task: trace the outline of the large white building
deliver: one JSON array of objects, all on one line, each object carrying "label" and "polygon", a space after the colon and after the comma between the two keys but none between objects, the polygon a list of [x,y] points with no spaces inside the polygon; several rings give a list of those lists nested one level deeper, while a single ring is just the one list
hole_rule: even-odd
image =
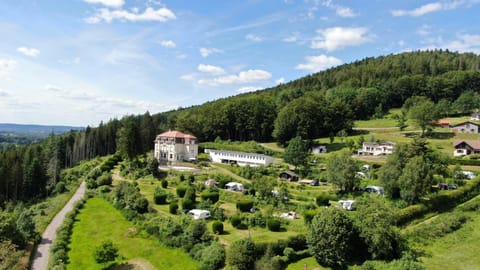
[{"label": "large white building", "polygon": [[248,165],[253,167],[256,166],[268,166],[274,162],[274,158],[263,154],[250,153],[233,151],[219,150],[209,149],[205,149],[205,153],[209,153],[211,161],[219,163],[232,164],[237,164],[240,166],[244,166]]},{"label": "large white building", "polygon": [[196,137],[192,135],[183,133],[178,131],[169,131],[158,135],[155,140],[154,157],[158,159],[159,163],[163,165],[168,164],[174,164],[181,161],[190,161],[197,160],[198,156],[198,141]]},{"label": "large white building", "polygon": [[374,155],[372,156],[385,155],[392,154],[395,146],[395,143],[391,142],[364,142],[361,149],[358,150],[358,155]]}]

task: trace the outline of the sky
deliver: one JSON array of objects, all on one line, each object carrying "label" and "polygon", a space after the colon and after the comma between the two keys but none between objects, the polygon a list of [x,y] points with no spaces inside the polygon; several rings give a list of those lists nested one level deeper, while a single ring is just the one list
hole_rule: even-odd
[{"label": "sky", "polygon": [[452,51],[480,53],[480,28],[478,22],[480,11],[480,0],[402,1],[373,0],[367,1],[305,0],[63,0],[2,0],[0,4],[0,123],[96,126],[101,122],[131,114],[156,113],[201,104],[208,101],[275,86],[332,67],[365,58],[411,51],[433,49],[448,49]]}]

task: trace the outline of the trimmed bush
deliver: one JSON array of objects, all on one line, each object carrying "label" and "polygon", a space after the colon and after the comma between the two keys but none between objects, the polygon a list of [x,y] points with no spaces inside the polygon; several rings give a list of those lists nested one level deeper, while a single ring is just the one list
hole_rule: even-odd
[{"label": "trimmed bush", "polygon": [[168,186],[168,181],[164,179],[164,180],[161,181],[161,184],[162,188],[166,189]]},{"label": "trimmed bush", "polygon": [[267,221],[267,228],[271,231],[276,232],[280,231],[281,227],[281,221],[275,218],[268,218]]},{"label": "trimmed bush", "polygon": [[236,215],[232,216],[231,215],[230,221],[232,226],[236,228],[240,227],[242,223],[242,218],[240,216]]},{"label": "trimmed bush", "polygon": [[178,208],[179,208],[178,203],[175,202],[171,202],[169,206],[169,212],[172,214],[177,214]]},{"label": "trimmed bush", "polygon": [[179,186],[176,188],[176,192],[179,197],[182,198],[184,197],[187,190],[187,187],[185,186]]},{"label": "trimmed bush", "polygon": [[190,210],[195,208],[195,202],[194,202],[187,198],[186,198],[182,200],[182,209],[185,210]]},{"label": "trimmed bush", "polygon": [[157,187],[154,192],[154,203],[157,204],[165,204],[167,203],[167,199],[168,195],[165,191],[162,190],[158,187]]},{"label": "trimmed bush", "polygon": [[222,222],[218,221],[214,221],[212,224],[212,229],[213,233],[218,234],[223,234],[224,230],[224,227]]},{"label": "trimmed bush", "polygon": [[207,201],[205,200],[210,200],[212,204],[213,203],[216,203],[219,199],[219,194],[218,192],[214,192],[204,191],[201,195],[202,200]]},{"label": "trimmed bush", "polygon": [[320,193],[316,198],[316,204],[320,207],[325,206],[329,206],[330,204],[330,195],[326,193]]},{"label": "trimmed bush", "polygon": [[250,210],[254,205],[254,204],[253,200],[247,199],[243,200],[241,200],[237,202],[236,207],[239,211],[244,212],[249,212]]}]

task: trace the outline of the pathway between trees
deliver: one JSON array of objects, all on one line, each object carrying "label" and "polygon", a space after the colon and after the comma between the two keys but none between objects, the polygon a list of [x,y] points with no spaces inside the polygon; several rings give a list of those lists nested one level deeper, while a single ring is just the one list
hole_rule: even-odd
[{"label": "pathway between trees", "polygon": [[72,210],[74,203],[82,199],[85,193],[86,187],[86,183],[82,182],[80,186],[72,197],[63,208],[53,219],[48,226],[42,236],[41,242],[38,246],[35,254],[31,269],[34,270],[47,270],[51,246],[56,236],[56,231],[62,224],[64,220],[66,214]]}]

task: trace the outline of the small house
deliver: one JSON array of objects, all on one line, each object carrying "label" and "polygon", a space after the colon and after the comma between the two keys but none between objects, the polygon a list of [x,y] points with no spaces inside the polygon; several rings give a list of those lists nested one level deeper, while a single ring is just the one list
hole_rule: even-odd
[{"label": "small house", "polygon": [[441,119],[437,121],[436,120],[435,125],[443,128],[449,128],[451,123],[450,122],[450,121],[445,119]]},{"label": "small house", "polygon": [[322,154],[327,153],[327,149],[325,145],[320,145],[312,147],[312,153],[315,154]]},{"label": "small house", "polygon": [[206,185],[204,186],[211,187],[217,186],[218,182],[213,179],[210,179],[206,180],[204,184]]},{"label": "small house", "polygon": [[365,192],[378,194],[379,195],[383,195],[384,193],[384,188],[380,186],[376,186],[370,185],[365,188]]},{"label": "small house", "polygon": [[457,133],[480,133],[480,125],[469,121],[465,122],[463,122],[452,126],[452,132]]},{"label": "small house", "polygon": [[288,170],[281,173],[280,174],[280,178],[289,182],[294,181],[298,181],[299,179],[298,175],[291,171]]},{"label": "small house", "polygon": [[355,208],[355,200],[339,200],[339,202],[343,209],[348,210],[346,211],[350,211],[355,210],[356,206]]},{"label": "small house", "polygon": [[395,143],[386,141],[388,142],[365,142],[362,144],[362,148],[358,150],[358,155],[371,155],[375,156],[392,154],[394,149]]},{"label": "small house", "polygon": [[210,211],[206,210],[197,209],[193,209],[187,212],[192,216],[192,218],[195,220],[202,219],[206,219],[210,217],[211,215]]},{"label": "small house", "polygon": [[226,189],[230,191],[236,191],[243,192],[244,190],[243,184],[236,182],[230,182],[225,185],[225,189]]},{"label": "small house", "polygon": [[476,112],[471,115],[471,120],[474,120],[479,121],[480,119],[480,110],[479,108]]},{"label": "small house", "polygon": [[472,154],[480,154],[480,141],[473,141],[459,140],[455,140],[453,146],[455,150],[454,151],[454,157],[464,156]]},{"label": "small house", "polygon": [[289,211],[291,212],[286,212],[281,214],[280,216],[283,218],[290,219],[292,220],[297,218],[297,213],[293,211]]}]

